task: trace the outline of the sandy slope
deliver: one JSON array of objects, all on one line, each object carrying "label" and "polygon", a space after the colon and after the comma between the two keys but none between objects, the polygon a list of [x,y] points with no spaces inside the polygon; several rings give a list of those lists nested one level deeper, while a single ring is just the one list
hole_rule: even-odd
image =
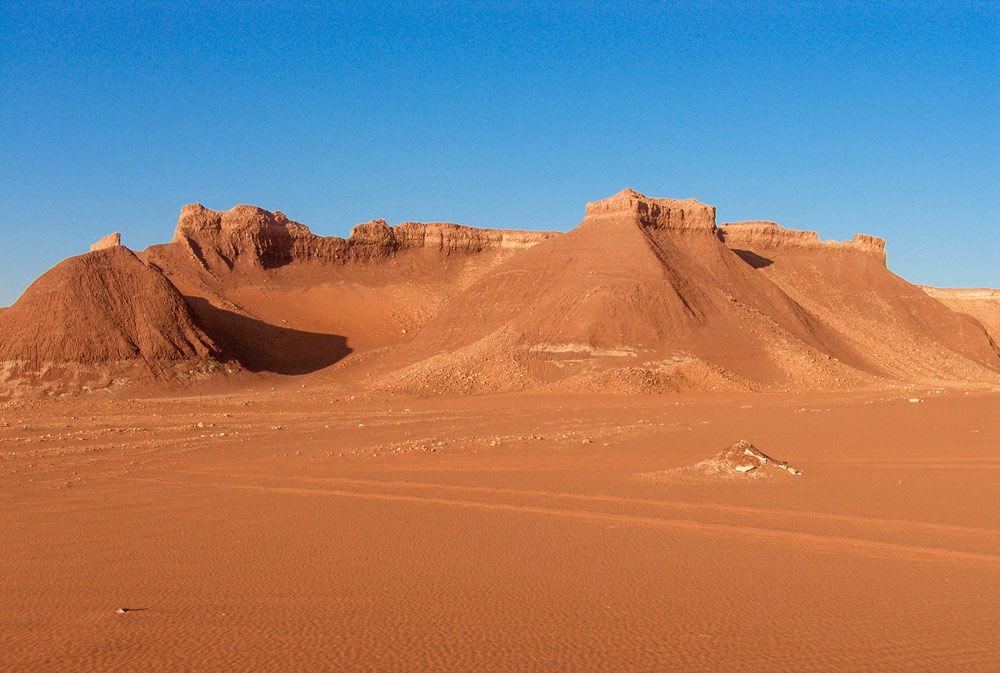
[{"label": "sandy slope", "polygon": [[584,221],[567,233],[477,229],[449,223],[358,224],[348,238],[318,236],[280,213],[242,204],[222,213],[195,204],[183,208],[171,242],[135,254],[116,244],[114,235],[97,246],[111,246],[67,260],[43,275],[13,307],[0,313],[0,399],[169,382],[177,390],[206,376],[300,375],[321,371],[341,385],[392,394],[449,395],[534,389],[627,393],[892,389],[912,385],[994,388],[1000,384],[1000,347],[992,336],[995,302],[968,294],[936,299],[886,269],[884,240],[859,234],[851,242],[821,242],[814,232],[791,231],[764,221],[715,226],[715,208],[695,201],[651,198],[629,189],[587,205]]},{"label": "sandy slope", "polygon": [[975,289],[963,289],[937,288],[926,286],[920,286],[925,293],[957,312],[965,314],[979,321],[986,329],[995,342],[1000,342],[1000,290],[983,288]]},{"label": "sandy slope", "polygon": [[223,368],[216,360],[217,347],[195,321],[187,302],[161,272],[144,264],[130,249],[114,245],[64,260],[37,279],[13,306],[4,311],[0,323],[0,399],[31,390],[60,394],[118,386],[118,382],[149,379],[167,380],[198,377]]},{"label": "sandy slope", "polygon": [[[437,400],[364,398],[297,377],[268,386],[216,395],[105,401],[95,397],[51,403],[7,403],[0,411],[0,565],[0,670],[9,671],[332,671],[637,671],[996,671],[1000,666],[1000,640],[994,625],[1000,597],[1000,512],[995,505],[1000,463],[1000,396],[909,392],[904,396],[587,396],[534,394]],[[778,471],[764,478],[644,481],[633,475],[696,464],[742,438],[805,472],[801,477]]]},{"label": "sandy slope", "polygon": [[887,378],[935,385],[937,381],[995,382],[1000,365],[1000,353],[981,324],[929,297],[925,291],[890,272],[885,264],[884,240],[858,234],[851,242],[821,242],[815,232],[789,230],[767,221],[723,224],[727,244],[821,322],[841,336],[859,356],[852,365]]}]

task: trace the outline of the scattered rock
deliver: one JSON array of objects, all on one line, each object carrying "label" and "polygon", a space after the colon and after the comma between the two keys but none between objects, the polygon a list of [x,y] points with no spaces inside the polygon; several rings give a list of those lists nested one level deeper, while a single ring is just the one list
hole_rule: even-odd
[{"label": "scattered rock", "polygon": [[791,466],[786,462],[777,460],[762,452],[747,440],[742,439],[713,456],[693,465],[658,472],[642,473],[633,476],[645,480],[656,480],[667,479],[673,476],[683,477],[714,476],[736,478],[756,478],[773,476],[783,472],[795,476],[802,476],[802,471]]}]

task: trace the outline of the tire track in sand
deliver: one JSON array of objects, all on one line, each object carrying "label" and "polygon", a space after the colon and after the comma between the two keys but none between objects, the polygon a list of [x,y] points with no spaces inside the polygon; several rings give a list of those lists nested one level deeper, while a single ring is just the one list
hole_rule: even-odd
[{"label": "tire track in sand", "polygon": [[607,522],[633,524],[689,531],[697,533],[747,537],[758,540],[762,538],[787,543],[800,548],[804,545],[830,549],[852,551],[899,560],[937,560],[968,561],[1000,566],[1000,555],[995,555],[944,548],[919,546],[876,541],[867,539],[780,530],[740,525],[702,522],[642,515],[622,514],[505,503],[495,503],[389,493],[360,492],[326,488],[313,488],[141,478],[132,477],[128,481],[172,485],[253,491],[278,494],[352,498],[366,500],[442,506],[489,511],[562,517],[587,522]]},{"label": "tire track in sand", "polygon": [[[335,484],[387,488],[414,488],[496,495],[511,495],[521,497],[539,497],[587,502],[651,506],[684,510],[777,517],[854,524],[923,532],[938,532],[963,534],[1000,539],[1000,530],[950,524],[838,514],[822,512],[774,509],[722,504],[635,498],[611,495],[535,490],[511,489],[482,486],[455,485],[399,480],[392,481],[333,477],[299,477],[268,475],[268,478],[320,484]],[[219,477],[219,472],[186,470],[180,472],[187,474]],[[260,474],[224,472],[225,476],[252,478],[260,478]]]}]

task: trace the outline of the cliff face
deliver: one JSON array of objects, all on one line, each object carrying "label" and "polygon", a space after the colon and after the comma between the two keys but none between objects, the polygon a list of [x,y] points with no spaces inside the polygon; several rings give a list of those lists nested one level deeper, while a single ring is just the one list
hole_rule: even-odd
[{"label": "cliff face", "polygon": [[821,241],[817,233],[812,231],[791,230],[769,221],[746,221],[733,223],[723,223],[721,227],[726,245],[734,249],[745,249],[760,253],[764,249],[792,248],[800,250],[810,250],[828,254],[840,252],[868,254],[885,265],[886,257],[884,239],[864,234],[856,234],[851,241]]},{"label": "cliff face", "polygon": [[516,250],[529,247],[556,234],[549,232],[479,229],[448,223],[424,223],[408,222],[392,227],[380,219],[355,226],[349,238],[316,236],[307,226],[289,219],[280,211],[271,212],[255,206],[240,205],[222,213],[195,204],[183,207],[172,243],[187,248],[208,267],[219,261],[230,267],[241,266],[271,268],[297,261],[317,261],[328,263],[365,262],[388,258],[403,250],[424,249],[450,254],[471,254],[494,249]]}]

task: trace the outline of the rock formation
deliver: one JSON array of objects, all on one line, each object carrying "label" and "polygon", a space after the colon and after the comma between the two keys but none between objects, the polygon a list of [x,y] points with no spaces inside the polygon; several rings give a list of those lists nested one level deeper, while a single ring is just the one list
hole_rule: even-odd
[{"label": "rock formation", "polygon": [[793,231],[765,221],[722,224],[726,245],[820,321],[841,336],[864,359],[851,365],[886,378],[934,385],[939,381],[994,382],[1000,369],[1000,353],[981,324],[951,310],[887,269],[883,239],[858,234],[849,242],[820,242],[814,232]]},{"label": "rock formation", "polygon": [[131,251],[119,245],[64,260],[36,280],[10,308],[0,314],[0,386],[9,395],[17,387],[41,386],[52,393],[101,388],[119,382],[153,378],[173,378],[204,373],[217,367],[215,345],[193,321],[188,305],[164,275],[142,263]]},{"label": "rock formation", "polygon": [[772,222],[764,221],[744,221],[746,222],[725,223],[721,226],[727,246],[735,250],[740,250],[742,246],[749,248],[766,248],[771,249],[790,248],[820,251],[827,254],[837,252],[861,253],[870,255],[884,264],[886,260],[885,239],[863,234],[856,234],[851,241],[844,242],[834,241],[821,241],[817,233],[812,231],[800,231],[786,229]]},{"label": "rock formation", "polygon": [[635,478],[645,481],[667,481],[674,479],[715,477],[754,479],[785,475],[802,476],[802,471],[791,466],[786,462],[777,460],[764,453],[746,439],[742,439],[713,456],[693,465],[661,471],[635,474]]},{"label": "rock formation", "polygon": [[120,245],[121,237],[120,232],[114,232],[102,238],[90,246],[90,251],[92,252]]},{"label": "rock formation", "polygon": [[442,310],[405,350],[413,362],[402,374],[407,385],[423,381],[432,389],[456,384],[443,374],[462,371],[458,385],[474,389],[506,389],[556,383],[587,388],[656,390],[779,387],[794,384],[830,384],[853,375],[845,363],[861,357],[775,286],[726,248],[714,220],[714,208],[692,200],[651,199],[629,189],[610,198],[587,205],[586,218],[575,229],[517,254],[488,273]]},{"label": "rock formation", "polygon": [[676,231],[699,231],[716,235],[715,208],[701,203],[693,199],[682,200],[657,198],[650,198],[627,187],[617,194],[604,200],[588,203],[585,210],[585,222],[593,224],[607,221],[625,220],[643,228]]},{"label": "rock formation", "polygon": [[214,211],[194,203],[183,208],[174,234],[173,243],[188,248],[207,268],[221,265],[273,268],[294,262],[318,261],[335,264],[381,260],[407,249],[430,249],[447,254],[474,253],[492,249],[524,249],[552,236],[552,232],[477,229],[449,223],[425,223],[407,222],[391,228],[383,219],[355,226],[349,238],[316,236],[304,225],[290,220],[280,211],[271,212],[254,206],[239,205],[226,212]]},{"label": "rock formation", "polygon": [[13,307],[0,311],[0,395],[38,385],[52,391],[105,387],[125,380],[178,379],[220,370],[219,361],[252,372],[297,375],[321,371],[353,385],[424,394],[457,394],[538,388],[635,392],[694,390],[787,390],[929,385],[1000,385],[999,312],[993,295],[918,288],[887,270],[884,240],[860,234],[846,242],[820,241],[816,234],[760,221],[715,225],[715,208],[696,201],[650,198],[628,188],[609,198],[587,204],[584,220],[568,233],[476,229],[449,223],[405,223],[391,227],[383,219],[357,225],[348,238],[318,236],[281,213],[243,205],[224,212],[193,205],[183,207],[172,241],[135,254],[120,246],[118,234],[101,239],[94,252],[67,260],[40,277]]}]

